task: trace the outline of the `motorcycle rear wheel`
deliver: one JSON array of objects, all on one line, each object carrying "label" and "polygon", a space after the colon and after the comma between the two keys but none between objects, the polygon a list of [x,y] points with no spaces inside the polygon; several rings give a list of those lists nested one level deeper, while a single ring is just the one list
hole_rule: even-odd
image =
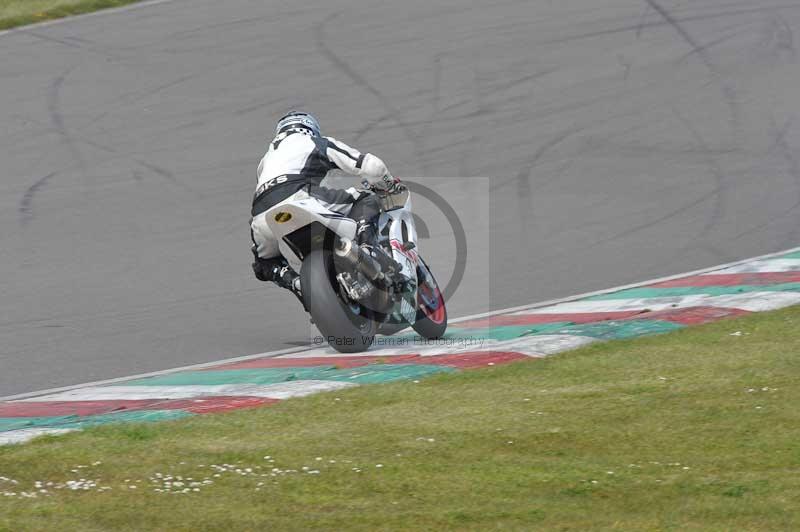
[{"label": "motorcycle rear wheel", "polygon": [[304,259],[300,274],[301,289],[306,306],[322,336],[333,349],[343,353],[353,353],[366,351],[372,344],[378,328],[373,320],[360,314],[357,310],[344,302],[337,291],[338,285],[333,274],[333,262],[330,252],[320,249],[312,252]]}]

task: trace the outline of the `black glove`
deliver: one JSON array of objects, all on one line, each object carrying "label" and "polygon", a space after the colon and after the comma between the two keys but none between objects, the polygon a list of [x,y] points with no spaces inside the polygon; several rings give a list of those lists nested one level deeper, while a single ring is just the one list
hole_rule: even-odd
[{"label": "black glove", "polygon": [[388,174],[383,176],[382,180],[371,183],[367,179],[362,180],[362,186],[368,190],[382,196],[394,194],[404,191],[406,188],[399,179]]},{"label": "black glove", "polygon": [[263,270],[262,264],[258,261],[252,263],[252,268],[255,276],[258,280],[266,282],[270,280],[268,273]]},{"label": "black glove", "polygon": [[387,193],[391,195],[398,194],[406,190],[407,188],[402,182],[396,181],[387,188]]}]

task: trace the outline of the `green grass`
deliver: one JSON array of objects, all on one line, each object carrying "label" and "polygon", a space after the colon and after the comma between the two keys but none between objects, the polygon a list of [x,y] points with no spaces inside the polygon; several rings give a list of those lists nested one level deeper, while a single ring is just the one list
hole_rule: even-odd
[{"label": "green grass", "polygon": [[[636,340],[600,344],[544,360],[434,377],[423,381],[369,386],[284,402],[270,407],[152,425],[107,426],[61,437],[46,437],[25,445],[0,448],[0,475],[19,482],[0,481],[0,530],[553,530],[617,529],[622,530],[797,530],[800,522],[800,307]],[[190,493],[154,492],[165,485],[156,475],[182,476],[182,483],[213,481]],[[48,494],[28,499],[1,496],[3,491],[32,491],[35,481],[53,482]],[[56,485],[83,477],[111,490],[69,491]]]},{"label": "green grass", "polygon": [[0,31],[23,25],[85,13],[107,8],[118,7],[135,2],[140,0],[0,0]]}]

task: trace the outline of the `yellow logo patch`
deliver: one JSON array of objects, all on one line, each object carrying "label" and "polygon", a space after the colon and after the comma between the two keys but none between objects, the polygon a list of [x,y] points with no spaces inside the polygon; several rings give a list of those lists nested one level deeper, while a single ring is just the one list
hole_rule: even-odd
[{"label": "yellow logo patch", "polygon": [[292,214],[287,212],[279,212],[274,216],[274,220],[278,223],[285,223],[291,220],[292,218]]}]

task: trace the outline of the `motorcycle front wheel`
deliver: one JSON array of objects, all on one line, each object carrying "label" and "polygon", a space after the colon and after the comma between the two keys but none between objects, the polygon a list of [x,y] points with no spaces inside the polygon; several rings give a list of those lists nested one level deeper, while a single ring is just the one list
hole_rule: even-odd
[{"label": "motorcycle front wheel", "polygon": [[447,327],[447,312],[443,295],[435,278],[425,262],[420,257],[417,269],[418,280],[417,297],[417,318],[412,328],[422,337],[428,339],[436,339],[443,336]]},{"label": "motorcycle front wheel", "polygon": [[330,253],[321,249],[312,252],[304,259],[300,274],[301,290],[306,306],[322,336],[332,348],[343,353],[353,353],[365,351],[372,345],[377,329],[375,322],[368,317],[363,315],[360,306],[347,304],[339,294],[338,290],[339,286],[334,274],[333,261]]}]

